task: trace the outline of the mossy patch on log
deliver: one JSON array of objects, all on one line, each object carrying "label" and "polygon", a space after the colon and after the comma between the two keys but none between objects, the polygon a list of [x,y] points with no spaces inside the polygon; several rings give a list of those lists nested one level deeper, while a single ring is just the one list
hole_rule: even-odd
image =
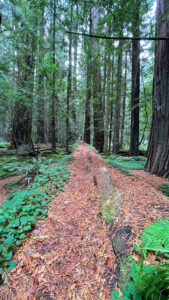
[{"label": "mossy patch on log", "polygon": [[111,178],[110,171],[107,169],[103,167],[98,170],[98,172],[102,177],[102,184],[101,203],[101,213],[105,218],[106,224],[110,224],[113,220],[115,216],[121,212],[121,208],[123,201],[123,197],[121,193],[114,189],[113,182],[112,184]]}]

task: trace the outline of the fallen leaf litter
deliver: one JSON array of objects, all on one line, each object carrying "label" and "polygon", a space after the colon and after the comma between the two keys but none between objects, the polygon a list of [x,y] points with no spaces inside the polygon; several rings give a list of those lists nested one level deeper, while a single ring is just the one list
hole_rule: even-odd
[{"label": "fallen leaf litter", "polygon": [[155,219],[166,217],[165,210],[168,206],[168,198],[162,195],[157,186],[162,183],[163,179],[156,177],[155,184],[151,184],[151,175],[137,171],[134,177],[129,177],[124,174],[119,173],[118,170],[110,168],[101,157],[82,143],[74,152],[75,160],[70,166],[71,176],[64,191],[51,203],[47,218],[39,225],[35,229],[22,247],[20,247],[15,256],[18,264],[12,273],[7,276],[7,284],[0,289],[0,299],[17,300],[53,299],[64,300],[70,299],[77,300],[102,300],[110,299],[111,291],[111,280],[115,277],[116,259],[108,235],[108,229],[102,217],[100,217],[100,203],[101,179],[97,172],[100,167],[105,167],[110,170],[113,184],[124,196],[122,212],[114,221],[114,227],[130,225],[133,229],[133,242],[136,242],[145,226],[152,223]]}]

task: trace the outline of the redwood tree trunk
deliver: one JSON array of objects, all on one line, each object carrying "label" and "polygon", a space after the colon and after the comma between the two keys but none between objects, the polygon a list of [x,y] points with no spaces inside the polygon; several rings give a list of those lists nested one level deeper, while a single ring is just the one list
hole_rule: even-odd
[{"label": "redwood tree trunk", "polygon": [[109,123],[110,121],[109,137],[109,151],[111,151],[112,142],[112,138],[113,124],[114,107],[114,100],[113,102],[114,98],[114,54],[113,52],[111,67],[111,72],[112,76],[111,77],[111,92],[110,107],[110,119]]},{"label": "redwood tree trunk", "polygon": [[[104,140],[104,132],[103,115],[103,111],[101,93],[100,94],[101,88],[101,82],[100,61],[100,54],[98,49],[98,45],[94,39],[92,39],[92,43],[93,61],[92,69],[93,77],[93,97],[94,101],[93,106],[93,116],[94,122],[93,120],[94,130],[93,146],[100,152],[104,151],[103,150]],[[98,24],[99,15],[99,11],[97,7],[93,6],[91,10],[92,18],[92,31],[93,35],[96,32]]]},{"label": "redwood tree trunk", "polygon": [[[148,158],[145,170],[154,174],[165,177],[165,178],[169,178],[169,41],[157,41],[155,48],[155,58],[154,77],[153,100],[153,111],[151,132],[150,137],[148,151]],[[169,11],[169,0],[158,0],[157,3],[156,26],[156,36],[169,36],[169,23],[168,19]]]},{"label": "redwood tree trunk", "polygon": [[[140,86],[140,41],[134,40],[132,42],[132,82],[131,103],[131,123],[130,144],[130,154],[136,156],[139,154],[139,106]],[[140,37],[139,36],[139,12],[137,12],[134,19],[133,24],[133,35]],[[139,8],[140,2],[141,1],[137,1]]]},{"label": "redwood tree trunk", "polygon": [[[89,39],[87,43],[86,52],[87,60],[87,72],[86,89],[86,99],[85,112],[85,116],[84,133],[84,141],[89,144],[90,144],[90,102],[92,95],[91,88],[92,90],[92,46],[91,39]],[[90,34],[91,32],[92,23],[91,16],[91,11],[90,13]]]},{"label": "redwood tree trunk", "polygon": [[[71,88],[72,74],[72,35],[70,35],[69,38],[69,62],[68,71],[67,88],[67,110],[66,127],[66,152],[69,153],[69,149],[70,131],[69,117],[70,109],[70,101],[72,86]],[[71,23],[72,25],[73,15],[73,3],[71,3]]]},{"label": "redwood tree trunk", "polygon": [[123,146],[124,134],[125,124],[125,120],[126,106],[126,102],[127,86],[127,60],[128,56],[127,58],[128,54],[126,50],[125,57],[125,68],[124,83],[123,99],[123,105],[122,118],[121,133],[121,139],[120,144],[122,148]]},{"label": "redwood tree trunk", "polygon": [[113,145],[113,153],[118,153],[120,146],[119,135],[120,137],[120,118],[121,100],[121,91],[122,73],[122,41],[119,42],[119,47],[118,64],[117,76],[116,91],[115,109],[114,130]]},{"label": "redwood tree trunk", "polygon": [[[23,36],[22,34],[20,42],[23,48],[22,50],[23,55],[18,59],[17,64],[18,74],[17,83],[19,88],[18,91],[18,99],[17,99],[14,107],[12,125],[10,147],[12,149],[23,144],[31,146],[32,117],[33,94],[34,86],[34,80],[35,62],[36,40],[35,36],[28,34],[28,32],[23,31]],[[31,55],[28,49],[31,48]],[[29,0],[27,5],[30,5]]]},{"label": "redwood tree trunk", "polygon": [[[37,141],[40,143],[44,143],[45,137],[45,103],[44,98],[45,94],[44,77],[44,73],[45,72],[41,71],[38,77],[38,110],[37,129]],[[44,16],[44,8],[43,8],[41,13],[40,24],[40,31],[39,50],[39,64],[40,66],[43,62],[44,56],[44,41],[45,43],[44,36],[45,19]]]},{"label": "redwood tree trunk", "polygon": [[[51,121],[51,125],[52,143],[52,148],[55,149],[56,147],[56,131],[55,133],[56,128],[55,111],[56,93],[55,89],[56,77],[56,69],[55,69],[54,69],[52,77],[52,95],[51,112],[52,116]],[[53,64],[55,67],[56,68],[55,63],[56,65],[56,58],[55,60],[56,50],[55,44],[56,26],[56,1],[54,0],[53,5],[53,39],[52,43],[53,60]]]}]

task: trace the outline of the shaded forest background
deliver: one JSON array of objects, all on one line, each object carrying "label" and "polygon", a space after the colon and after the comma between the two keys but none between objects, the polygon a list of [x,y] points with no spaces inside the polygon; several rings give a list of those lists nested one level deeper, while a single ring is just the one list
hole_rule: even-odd
[{"label": "shaded forest background", "polygon": [[[151,0],[105,1],[87,1],[49,0],[28,1],[12,0],[8,1],[1,1],[0,7],[1,11],[0,60],[0,139],[10,142],[10,149],[20,147],[31,147],[35,143],[51,143],[54,150],[57,143],[64,144],[69,152],[69,145],[83,138],[87,143],[92,144],[101,152],[112,151],[117,154],[121,151],[129,151],[131,155],[138,155],[140,150],[146,151],[149,144],[149,161],[146,169],[164,177],[169,177],[167,154],[169,150],[168,133],[168,107],[166,111],[168,101],[167,74],[164,64],[168,67],[168,40],[152,41],[144,39],[140,41],[140,37],[168,36],[169,32],[167,14],[169,7],[166,0],[155,1]],[[160,103],[163,103],[161,113],[165,115],[163,124],[156,125],[155,133],[152,132],[150,143],[149,139],[152,120],[152,104],[160,110]],[[117,37],[113,40],[83,36],[84,33],[104,37]],[[159,96],[155,87],[160,81],[164,97]],[[119,39],[119,37],[135,37],[139,39]],[[156,142],[153,146],[152,136],[156,135]],[[156,133],[165,130],[165,136],[160,133]],[[162,74],[160,79],[158,73],[160,69]],[[154,101],[155,91],[158,99]],[[165,63],[159,61],[165,57]],[[161,159],[161,166],[156,164]],[[157,13],[155,18],[155,9],[157,5]],[[82,33],[78,35],[69,32]],[[154,55],[156,60],[154,69]]]}]

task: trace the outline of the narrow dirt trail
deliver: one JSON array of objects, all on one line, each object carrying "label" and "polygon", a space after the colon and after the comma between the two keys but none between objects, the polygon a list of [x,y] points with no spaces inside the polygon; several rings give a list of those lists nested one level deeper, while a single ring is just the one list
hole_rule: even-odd
[{"label": "narrow dirt trail", "polygon": [[113,274],[114,257],[106,226],[100,215],[100,199],[99,195],[100,183],[98,177],[94,181],[92,176],[97,175],[97,171],[99,167],[103,166],[103,160],[83,144],[74,152],[75,159],[70,167],[71,175],[70,180],[66,186],[65,190],[52,204],[47,218],[36,229],[16,255],[16,260],[19,262],[17,267],[10,276],[10,286],[6,286],[1,292],[1,299],[64,299],[88,300],[103,299],[110,299],[110,287]]}]

